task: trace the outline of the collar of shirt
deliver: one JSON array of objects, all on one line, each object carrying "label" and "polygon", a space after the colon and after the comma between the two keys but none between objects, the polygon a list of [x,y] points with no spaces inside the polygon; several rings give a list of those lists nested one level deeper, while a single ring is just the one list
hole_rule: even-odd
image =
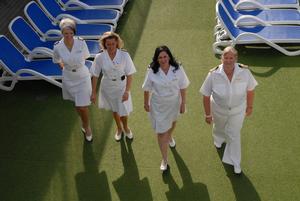
[{"label": "collar of shirt", "polygon": [[104,50],[106,56],[109,61],[111,61],[114,66],[117,65],[119,65],[121,62],[121,53],[119,49],[117,49],[115,57],[112,59],[111,59],[107,50]]},{"label": "collar of shirt", "polygon": [[[174,71],[175,67],[174,66],[170,66],[170,69],[169,67],[168,71],[166,75],[163,70],[159,67],[159,71],[158,71],[161,76],[171,78],[169,77],[175,74]],[[172,74],[171,72],[172,70]]]},{"label": "collar of shirt", "polygon": [[[239,64],[235,63],[234,68],[233,78],[234,78],[243,70],[237,65]],[[223,64],[220,64],[218,70],[217,68],[216,73],[220,74],[225,77],[226,77],[226,73],[225,75]]]}]

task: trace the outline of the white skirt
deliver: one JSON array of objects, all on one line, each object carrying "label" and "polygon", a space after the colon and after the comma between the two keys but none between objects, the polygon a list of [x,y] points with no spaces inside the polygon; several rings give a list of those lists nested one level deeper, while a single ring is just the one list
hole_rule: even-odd
[{"label": "white skirt", "polygon": [[75,106],[79,107],[88,106],[91,104],[90,97],[91,97],[92,89],[90,76],[86,76],[78,80],[66,80],[62,79],[62,87],[63,99],[68,100],[75,102]]},{"label": "white skirt", "polygon": [[150,117],[153,128],[154,129],[156,133],[164,133],[168,131],[172,126],[172,123],[177,120],[179,114],[180,104],[180,96],[178,95],[170,97],[158,97],[153,94],[151,97],[150,104]]},{"label": "white skirt", "polygon": [[128,116],[133,110],[131,94],[129,92],[129,96],[127,101],[122,102],[122,97],[125,91],[125,87],[124,83],[125,81],[118,80],[116,81],[111,81],[106,79],[102,79],[100,86],[99,100],[98,104],[99,108],[101,108],[112,111],[118,113],[119,116]]}]

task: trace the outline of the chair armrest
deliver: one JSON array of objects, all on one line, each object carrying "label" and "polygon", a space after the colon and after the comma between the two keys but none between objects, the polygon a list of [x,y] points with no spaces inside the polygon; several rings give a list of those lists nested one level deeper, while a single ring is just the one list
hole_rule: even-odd
[{"label": "chair armrest", "polygon": [[264,21],[260,19],[255,16],[249,15],[242,15],[244,16],[240,16],[235,22],[235,26],[239,27],[252,26],[262,25],[263,26],[268,26],[269,24]]},{"label": "chair armrest", "polygon": [[92,9],[94,8],[90,6],[81,1],[79,1],[69,0],[68,2],[64,4],[64,8],[69,10],[73,10],[88,9]]},{"label": "chair armrest", "polygon": [[32,60],[34,58],[52,58],[53,56],[53,50],[50,49],[45,47],[37,47],[33,49],[28,57],[29,60]]},{"label": "chair armrest", "polygon": [[236,10],[248,10],[259,9],[263,10],[268,9],[260,3],[256,1],[252,0],[244,0],[239,2],[234,6],[235,11]]}]

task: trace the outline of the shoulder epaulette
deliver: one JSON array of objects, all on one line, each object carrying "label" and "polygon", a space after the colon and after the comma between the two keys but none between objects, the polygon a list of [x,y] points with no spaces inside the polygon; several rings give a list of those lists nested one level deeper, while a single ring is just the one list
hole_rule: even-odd
[{"label": "shoulder epaulette", "polygon": [[105,51],[102,49],[98,52],[101,53]]},{"label": "shoulder epaulette", "polygon": [[215,67],[209,70],[209,72],[212,72],[218,69],[220,67],[218,66]]},{"label": "shoulder epaulette", "polygon": [[53,44],[56,45],[60,43],[60,41],[57,41]]},{"label": "shoulder epaulette", "polygon": [[120,49],[121,51],[128,52],[126,49]]},{"label": "shoulder epaulette", "polygon": [[243,64],[239,63],[238,62],[238,66],[241,68],[248,68],[248,65]]},{"label": "shoulder epaulette", "polygon": [[78,40],[84,41],[85,40],[81,37],[77,37]]}]

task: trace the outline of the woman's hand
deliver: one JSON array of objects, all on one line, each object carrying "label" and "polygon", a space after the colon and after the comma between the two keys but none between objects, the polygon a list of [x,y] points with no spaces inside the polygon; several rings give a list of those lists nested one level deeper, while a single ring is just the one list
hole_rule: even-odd
[{"label": "woman's hand", "polygon": [[129,92],[127,91],[125,91],[122,97],[122,102],[124,102],[128,100],[129,96]]},{"label": "woman's hand", "polygon": [[180,106],[180,112],[181,114],[185,113],[186,107],[185,103],[181,103]]},{"label": "woman's hand", "polygon": [[251,106],[247,106],[246,111],[246,116],[250,116],[252,113],[253,107]]},{"label": "woman's hand", "polygon": [[93,104],[97,103],[96,102],[96,92],[92,92],[91,97],[90,99]]},{"label": "woman's hand", "polygon": [[144,108],[146,112],[150,112],[150,108],[149,104],[144,104]]},{"label": "woman's hand", "polygon": [[212,117],[213,116],[205,116],[205,121],[207,124],[211,124],[213,120]]}]

